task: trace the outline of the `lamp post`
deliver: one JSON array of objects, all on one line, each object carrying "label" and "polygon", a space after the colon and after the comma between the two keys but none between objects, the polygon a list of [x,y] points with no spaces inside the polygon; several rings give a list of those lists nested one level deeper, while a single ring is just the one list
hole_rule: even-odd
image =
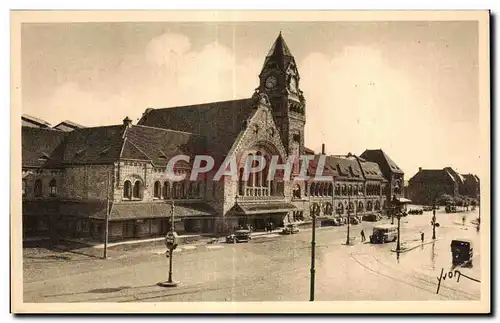
[{"label": "lamp post", "polygon": [[312,214],[312,229],[311,250],[311,262],[310,275],[311,273],[310,280],[310,301],[314,301],[315,291],[315,237],[316,217],[316,213],[320,210],[316,210],[320,207],[317,208],[314,203],[313,205]]},{"label": "lamp post", "polygon": [[435,240],[436,238],[436,228],[435,230],[436,226],[436,206],[434,202],[433,209],[433,216],[432,220],[433,232],[432,239]]},{"label": "lamp post", "polygon": [[110,175],[108,172],[107,176],[106,193],[106,204],[105,225],[105,237],[104,242],[103,259],[107,259],[107,249],[108,245],[109,229],[109,205],[110,179]]},{"label": "lamp post", "polygon": [[347,230],[346,245],[350,245],[350,198],[348,195],[347,217]]},{"label": "lamp post", "polygon": [[400,225],[401,211],[398,204],[399,204],[396,199],[396,197],[394,194],[393,199],[393,204],[394,208],[393,213],[393,217],[396,216],[398,222],[397,225],[397,242],[396,251],[398,254],[399,255],[400,250],[401,252],[400,237]]},{"label": "lamp post", "polygon": [[169,261],[169,273],[167,282],[162,282],[158,283],[159,286],[166,287],[175,287],[179,284],[173,281],[172,277],[173,265],[173,251],[177,246],[175,234],[174,223],[174,213],[175,209],[174,202],[172,199],[171,204],[171,226],[170,230],[167,234],[165,239],[165,243],[168,249]]}]

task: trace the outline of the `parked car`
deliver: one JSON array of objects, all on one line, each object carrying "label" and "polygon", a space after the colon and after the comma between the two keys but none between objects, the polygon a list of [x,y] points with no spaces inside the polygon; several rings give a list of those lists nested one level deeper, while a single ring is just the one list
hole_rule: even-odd
[{"label": "parked car", "polygon": [[283,228],[282,233],[285,234],[294,234],[299,232],[299,229],[297,225],[295,224],[288,224]]},{"label": "parked car", "polygon": [[384,225],[375,226],[373,229],[372,235],[370,235],[370,242],[373,243],[382,243],[393,242],[397,240],[397,225],[386,224]]},{"label": "parked car", "polygon": [[236,230],[234,233],[226,237],[226,243],[233,243],[248,242],[251,240],[250,231],[248,230]]},{"label": "parked car", "polygon": [[457,240],[452,240],[450,247],[451,247],[452,257],[452,264],[456,266],[457,265],[468,266],[472,265],[473,250],[472,246],[472,242],[469,240],[461,240],[455,239]]},{"label": "parked car", "polygon": [[353,215],[350,219],[350,224],[352,225],[356,225],[360,223],[361,222],[359,218],[354,216]]},{"label": "parked car", "polygon": [[380,215],[373,213],[369,214],[367,214],[362,217],[362,220],[365,221],[372,222],[376,222],[380,220],[381,219]]},{"label": "parked car", "polygon": [[421,209],[410,209],[408,212],[408,214],[415,215],[421,215],[423,214],[423,210]]}]

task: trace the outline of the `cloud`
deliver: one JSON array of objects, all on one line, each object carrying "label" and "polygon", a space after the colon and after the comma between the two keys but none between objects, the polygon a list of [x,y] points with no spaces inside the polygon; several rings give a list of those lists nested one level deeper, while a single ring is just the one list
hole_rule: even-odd
[{"label": "cloud", "polygon": [[166,33],[151,40],[139,54],[129,54],[122,57],[116,72],[96,77],[94,82],[84,87],[76,81],[71,79],[55,88],[47,100],[35,102],[25,101],[27,110],[38,110],[34,114],[55,123],[64,118],[86,125],[118,124],[127,114],[136,121],[148,107],[157,108],[250,97],[258,84],[257,76],[262,62],[252,57],[237,57],[231,49],[216,42],[209,43],[198,49],[193,48],[189,38],[184,35],[176,33]]}]

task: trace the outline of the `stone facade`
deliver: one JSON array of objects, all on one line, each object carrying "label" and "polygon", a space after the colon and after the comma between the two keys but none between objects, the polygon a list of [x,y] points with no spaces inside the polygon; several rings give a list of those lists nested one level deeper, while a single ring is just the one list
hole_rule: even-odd
[{"label": "stone facade", "polygon": [[[173,200],[177,206],[175,228],[180,232],[193,232],[218,233],[231,231],[236,225],[248,224],[262,230],[268,221],[277,226],[291,222],[305,224],[310,223],[313,210],[321,222],[336,217],[347,217],[349,208],[351,216],[380,211],[386,206],[388,198],[403,181],[403,172],[389,173],[387,180],[383,175],[382,167],[350,155],[340,157],[326,156],[332,178],[327,183],[315,180],[316,170],[309,170],[310,180],[297,179],[301,164],[295,160],[290,180],[277,177],[267,180],[268,167],[245,180],[241,175],[248,156],[279,157],[281,165],[290,157],[312,152],[304,146],[304,134],[306,102],[299,85],[300,77],[293,57],[280,34],[266,59],[260,78],[260,83],[251,99],[177,108],[168,108],[169,118],[153,117],[163,111],[147,109],[138,125],[133,125],[127,117],[122,125],[88,128],[78,128],[65,134],[61,144],[55,142],[49,147],[28,147],[30,140],[25,140],[23,159],[23,182],[25,186],[25,203],[34,199],[57,202],[55,207],[45,209],[37,215],[44,217],[48,214],[56,222],[61,223],[58,233],[78,237],[91,237],[103,239],[105,214],[109,214],[109,237],[113,239],[139,238],[164,234],[170,227],[168,206]],[[193,182],[189,181],[192,164],[177,166],[174,173],[187,175],[185,181],[175,182],[168,178],[166,166],[168,160],[178,154],[192,155],[201,152],[215,156],[215,170]],[[227,175],[218,180],[212,179],[224,158],[235,158],[238,175],[234,178]],[[178,125],[193,115],[200,117],[208,110],[217,119],[200,121],[198,126],[189,123]],[[28,223],[34,216],[26,204],[22,209]],[[35,180],[40,180],[41,191],[35,199]],[[35,163],[39,155],[47,157],[47,162]],[[161,120],[176,120],[180,121],[164,125]],[[51,193],[51,183],[55,181],[57,189]],[[316,160],[325,154],[313,155]],[[51,168],[50,163],[58,165]]]}]

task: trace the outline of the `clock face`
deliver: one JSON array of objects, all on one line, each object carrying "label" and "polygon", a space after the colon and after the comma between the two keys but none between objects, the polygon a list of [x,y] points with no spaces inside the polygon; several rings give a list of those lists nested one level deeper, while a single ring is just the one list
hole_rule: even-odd
[{"label": "clock face", "polygon": [[277,81],[276,77],[272,76],[271,76],[267,78],[265,84],[266,88],[271,89],[275,87],[277,83]]}]

